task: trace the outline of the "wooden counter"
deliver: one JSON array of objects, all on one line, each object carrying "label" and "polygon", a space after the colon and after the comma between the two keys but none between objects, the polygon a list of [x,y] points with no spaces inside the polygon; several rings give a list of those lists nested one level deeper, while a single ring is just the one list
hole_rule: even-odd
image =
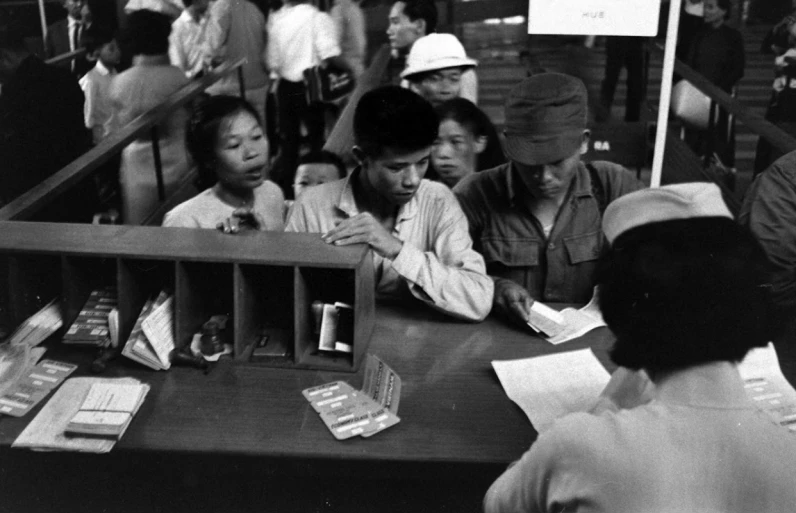
[{"label": "wooden counter", "polygon": [[[231,361],[217,365],[208,376],[195,369],[175,368],[167,372],[152,372],[126,359],[115,362],[108,375],[131,375],[152,385],[152,390],[126,434],[109,455],[43,454],[8,448],[30,419],[0,418],[0,490],[11,502],[0,501],[0,511],[63,511],[61,500],[83,511],[105,511],[111,506],[120,511],[312,511],[480,511],[480,500],[489,484],[531,445],[537,434],[522,411],[507,398],[490,364],[491,360],[523,358],[590,347],[609,371],[615,369],[606,356],[612,337],[607,328],[596,329],[578,340],[555,346],[492,317],[479,324],[456,322],[419,305],[378,305],[370,351],[394,368],[404,381],[399,411],[401,423],[369,439],[335,440],[301,393],[303,389],[335,380],[345,380],[358,389],[362,384],[364,368],[355,373],[267,368]],[[83,363],[77,374],[85,374],[92,354],[57,347],[46,355]],[[25,493],[22,476],[49,484]],[[206,491],[209,484],[224,484],[224,500]]]}]

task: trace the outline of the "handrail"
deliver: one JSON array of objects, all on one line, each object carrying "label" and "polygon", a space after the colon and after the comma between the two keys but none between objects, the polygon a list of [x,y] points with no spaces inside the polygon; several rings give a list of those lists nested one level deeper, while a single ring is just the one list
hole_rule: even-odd
[{"label": "handrail", "polygon": [[67,191],[121,151],[130,143],[146,133],[172,113],[186,104],[202,93],[205,89],[233,70],[238,69],[246,62],[244,57],[232,63],[223,65],[201,79],[187,84],[167,98],[165,102],[138,117],[117,132],[111,134],[99,144],[57,172],[13,200],[0,209],[0,220],[24,220],[29,218],[53,200]]},{"label": "handrail", "polygon": [[353,142],[353,119],[356,106],[360,98],[367,92],[381,84],[390,59],[390,46],[384,43],[374,56],[368,69],[361,76],[354,90],[349,97],[348,102],[338,119],[323,148],[339,155],[344,155],[351,149]]},{"label": "handrail", "polygon": [[56,65],[62,62],[70,61],[76,58],[80,57],[86,53],[86,48],[79,48],[76,50],[58,55],[44,61],[49,65]]},{"label": "handrail", "polygon": [[[675,60],[675,72],[691,83],[698,89],[755,133],[766,140],[779,150],[786,153],[796,150],[796,139],[780,128],[768,121],[762,116],[753,112],[739,101],[735,99],[685,63],[679,60]],[[652,45],[656,50],[662,52],[660,45]]]}]

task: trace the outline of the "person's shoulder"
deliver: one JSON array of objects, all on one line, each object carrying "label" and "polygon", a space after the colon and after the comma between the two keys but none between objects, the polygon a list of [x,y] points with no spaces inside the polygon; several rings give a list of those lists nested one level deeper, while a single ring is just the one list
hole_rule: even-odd
[{"label": "person's shoulder", "polygon": [[163,222],[163,226],[170,227],[195,227],[201,224],[200,218],[203,218],[205,213],[214,209],[212,207],[220,203],[210,187],[201,192],[192,198],[178,205],[165,214]]},{"label": "person's shoulder", "polygon": [[260,197],[265,199],[272,200],[284,201],[284,195],[282,190],[277,184],[270,180],[265,180],[260,186],[255,189],[255,193]]},{"label": "person's shoulder", "polygon": [[503,164],[494,168],[474,173],[463,178],[453,189],[454,193],[458,196],[469,196],[481,195],[488,197],[502,196],[506,194],[506,176],[509,171],[509,164]]}]

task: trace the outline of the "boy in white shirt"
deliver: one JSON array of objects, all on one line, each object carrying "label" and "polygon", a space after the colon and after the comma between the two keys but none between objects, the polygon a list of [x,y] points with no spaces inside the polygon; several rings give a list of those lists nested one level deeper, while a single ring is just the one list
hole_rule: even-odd
[{"label": "boy in white shirt", "polygon": [[113,33],[105,28],[97,26],[87,30],[83,37],[83,43],[86,49],[87,59],[91,62],[96,62],[93,68],[80,79],[79,83],[85,97],[84,110],[85,126],[91,130],[93,142],[96,145],[109,135],[113,128],[113,116],[114,110],[111,105],[108,91],[113,77],[116,73],[116,67],[120,60],[121,55]]}]

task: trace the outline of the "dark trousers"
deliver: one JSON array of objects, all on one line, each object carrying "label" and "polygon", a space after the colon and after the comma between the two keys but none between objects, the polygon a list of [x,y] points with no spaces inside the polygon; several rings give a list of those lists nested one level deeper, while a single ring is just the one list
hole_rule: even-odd
[{"label": "dark trousers", "polygon": [[280,155],[274,167],[273,179],[283,190],[287,198],[293,198],[292,185],[295,175],[301,143],[301,127],[303,123],[306,130],[309,146],[312,151],[322,150],[325,126],[324,109],[322,104],[307,105],[304,82],[292,82],[280,79],[277,89],[278,130],[280,139]]},{"label": "dark trousers", "polygon": [[601,104],[608,113],[612,104],[620,73],[623,67],[627,69],[627,92],[625,106],[625,121],[639,121],[643,91],[644,65],[643,39],[639,37],[617,37],[606,38],[606,58],[605,77],[602,83],[601,92]]}]

